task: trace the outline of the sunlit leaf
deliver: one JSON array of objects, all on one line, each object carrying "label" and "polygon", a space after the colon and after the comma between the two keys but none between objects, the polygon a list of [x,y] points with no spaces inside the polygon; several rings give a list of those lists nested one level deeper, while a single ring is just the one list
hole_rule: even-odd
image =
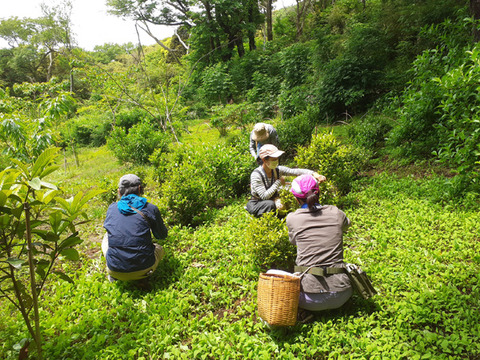
[{"label": "sunlit leaf", "polygon": [[20,269],[21,267],[25,262],[25,261],[20,259],[14,258],[8,258],[6,261],[12,266],[17,269]]},{"label": "sunlit leaf", "polygon": [[31,175],[32,177],[39,176],[45,169],[50,163],[54,161],[57,156],[58,158],[59,152],[59,148],[51,148],[47,149],[38,157],[33,166]]},{"label": "sunlit leaf", "polygon": [[27,181],[27,182],[29,186],[36,190],[40,190],[42,186],[41,180],[37,177],[29,181]]},{"label": "sunlit leaf", "polygon": [[58,271],[54,271],[55,274],[59,276],[60,279],[61,277],[61,279],[73,284],[74,283],[73,278],[72,280],[69,276],[62,272]]},{"label": "sunlit leaf", "polygon": [[63,249],[60,253],[67,259],[69,260],[76,261],[80,259],[79,254],[77,250],[72,248],[65,248],[67,249]]}]

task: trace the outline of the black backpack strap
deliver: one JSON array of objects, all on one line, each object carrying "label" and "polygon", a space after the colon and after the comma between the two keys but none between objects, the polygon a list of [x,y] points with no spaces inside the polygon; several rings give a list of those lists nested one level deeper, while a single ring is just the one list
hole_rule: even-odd
[{"label": "black backpack strap", "polygon": [[301,266],[295,266],[294,268],[294,272],[297,272],[310,274],[318,276],[325,276],[334,274],[347,273],[347,271],[345,268],[331,267],[317,267],[311,266],[313,267]]},{"label": "black backpack strap", "polygon": [[142,216],[147,222],[150,229],[152,228],[150,220],[143,212],[130,205],[129,206],[129,207]]},{"label": "black backpack strap", "polygon": [[262,181],[265,187],[265,189],[267,189],[270,187],[267,187],[267,183],[266,179],[260,170],[258,168],[253,171],[255,171],[260,174]]}]

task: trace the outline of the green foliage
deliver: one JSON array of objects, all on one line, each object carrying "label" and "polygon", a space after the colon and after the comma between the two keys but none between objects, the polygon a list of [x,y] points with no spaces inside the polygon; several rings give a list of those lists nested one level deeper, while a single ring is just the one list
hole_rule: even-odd
[{"label": "green foliage", "polygon": [[[472,50],[468,52],[464,63],[450,71],[440,78],[433,79],[438,83],[442,97],[438,110],[440,117],[438,122],[435,126],[440,139],[440,146],[437,154],[439,159],[446,164],[454,168],[461,175],[469,174],[473,181],[477,180],[480,170],[480,97],[478,93],[478,86],[480,79],[480,46],[476,45]],[[478,189],[480,184],[476,184]]]},{"label": "green foliage", "polygon": [[296,252],[296,248],[289,242],[288,231],[285,223],[285,219],[279,219],[274,212],[270,212],[259,218],[254,218],[246,229],[245,236],[245,241],[251,254],[253,262],[259,267],[260,271],[265,271],[269,269],[283,269],[289,271],[293,271],[293,266],[295,262]]},{"label": "green foliage", "polygon": [[308,110],[296,116],[286,119],[279,123],[276,127],[280,142],[280,148],[285,151],[287,156],[292,156],[297,146],[307,144],[311,137],[313,129],[318,122],[318,114],[315,108],[309,108]]},{"label": "green foliage", "polygon": [[442,44],[438,48],[425,51],[415,59],[412,69],[412,79],[411,83],[400,96],[401,106],[398,110],[398,119],[388,138],[387,145],[391,147],[393,153],[403,157],[408,157],[414,159],[431,157],[433,151],[439,149],[441,140],[436,127],[441,115],[438,109],[442,101],[443,92],[435,78],[439,78],[468,61],[465,55],[466,48],[465,39],[459,35],[472,25],[470,21],[454,23],[446,20],[443,24],[423,29],[425,36],[441,39]]},{"label": "green foliage", "polygon": [[142,122],[146,119],[150,119],[149,114],[142,110],[137,107],[131,108],[124,108],[119,111],[115,116],[115,124],[120,127],[122,127],[128,132],[131,127],[141,122]]},{"label": "green foliage", "polygon": [[[1,208],[0,223],[1,232],[0,239],[0,270],[3,275],[0,279],[0,289],[1,297],[10,300],[21,314],[31,336],[35,341],[37,358],[42,359],[42,344],[38,311],[41,301],[39,296],[45,285],[48,277],[53,274],[66,281],[74,282],[57,264],[57,260],[79,260],[79,253],[74,247],[82,242],[75,227],[89,219],[83,209],[90,199],[97,195],[100,191],[92,191],[86,194],[81,192],[66,200],[59,196],[60,192],[56,186],[45,181],[45,178],[59,167],[54,164],[59,149],[46,149],[31,165],[17,160],[13,161],[17,168],[5,170],[0,173],[0,204]],[[82,221],[76,220],[81,217]]]},{"label": "green foliage", "polygon": [[227,135],[228,129],[231,128],[240,128],[245,129],[246,124],[252,124],[260,121],[260,118],[258,117],[255,104],[242,103],[240,104],[230,104],[223,106],[216,106],[212,108],[213,115],[210,121],[211,125],[218,129],[221,136]]},{"label": "green foliage", "polygon": [[171,139],[171,135],[158,129],[156,125],[148,121],[145,121],[132,126],[128,133],[122,128],[118,127],[114,128],[107,140],[107,145],[114,153],[117,158],[122,162],[129,162],[133,164],[146,164],[150,162],[149,157],[156,151],[163,153],[167,152]]},{"label": "green foliage", "polygon": [[287,48],[280,53],[281,63],[280,68],[281,66],[282,75],[284,83],[287,88],[291,88],[305,83],[311,72],[311,46],[307,43],[297,43]]},{"label": "green foliage", "polygon": [[162,202],[158,205],[166,212],[171,223],[179,223],[183,225],[197,225],[207,220],[211,215],[207,212],[214,208],[223,206],[227,199],[242,195],[247,192],[251,172],[255,166],[250,154],[242,147],[238,147],[227,145],[210,145],[202,144],[198,145],[182,145],[172,150],[168,157],[161,156],[151,159],[157,170],[157,176],[161,184],[160,190]]},{"label": "green foliage", "polygon": [[231,78],[227,70],[227,65],[219,63],[204,70],[203,69],[202,80],[202,84],[199,90],[203,98],[210,104],[219,103],[227,104],[231,96],[231,91],[232,83]]},{"label": "green foliage", "polygon": [[32,120],[17,116],[11,117],[5,117],[0,114],[0,138],[2,142],[2,152],[9,157],[14,157],[26,162],[30,161],[41,154],[47,148],[53,144],[57,134],[48,125],[43,119]]},{"label": "green foliage", "polygon": [[361,119],[356,119],[349,124],[346,131],[351,142],[357,146],[362,147],[370,151],[377,152],[384,147],[387,135],[392,128],[392,120],[382,115],[371,115]]},{"label": "green foliage", "polygon": [[100,116],[91,114],[77,117],[66,123],[62,130],[61,129],[63,139],[71,138],[76,143],[83,146],[93,146],[98,147],[106,144],[106,140],[112,129],[111,121],[103,116]]},{"label": "green foliage", "polygon": [[255,71],[252,76],[252,88],[247,91],[246,95],[248,102],[257,102],[261,104],[260,109],[261,114],[265,117],[272,116],[277,105],[277,97],[280,87],[280,78],[260,71]]},{"label": "green foliage", "polygon": [[298,148],[298,153],[295,159],[299,167],[303,168],[312,169],[323,175],[334,184],[340,193],[344,195],[350,191],[353,182],[358,176],[360,171],[368,160],[368,156],[366,152],[354,147],[342,144],[337,140],[332,131],[327,130],[312,136],[312,141],[308,147]]}]

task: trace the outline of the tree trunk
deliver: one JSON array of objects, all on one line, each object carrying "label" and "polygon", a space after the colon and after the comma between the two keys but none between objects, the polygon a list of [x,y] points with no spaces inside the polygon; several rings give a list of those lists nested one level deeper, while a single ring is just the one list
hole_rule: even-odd
[{"label": "tree trunk", "polygon": [[[254,16],[255,8],[253,7],[257,6],[257,13],[258,11],[258,3],[256,2],[249,2],[248,15],[248,19],[250,24],[254,24]],[[248,32],[249,46],[249,50],[252,51],[256,49],[255,36],[255,32],[254,28],[253,30],[249,28]]]},{"label": "tree trunk", "polygon": [[[480,0],[470,0],[470,7],[469,5],[471,15],[473,16],[474,20],[479,20],[480,18]],[[478,24],[475,24],[473,29],[473,33],[475,42],[479,42],[480,40],[480,32],[478,28],[477,29]]]},{"label": "tree trunk", "polygon": [[266,5],[266,17],[267,29],[266,28],[267,35],[267,41],[272,41],[273,39],[273,25],[272,25],[273,1],[271,0],[267,0]]},{"label": "tree trunk", "polygon": [[243,43],[243,38],[241,35],[241,33],[239,33],[236,38],[235,43],[237,46],[237,50],[239,57],[243,57],[245,53],[245,51]]}]

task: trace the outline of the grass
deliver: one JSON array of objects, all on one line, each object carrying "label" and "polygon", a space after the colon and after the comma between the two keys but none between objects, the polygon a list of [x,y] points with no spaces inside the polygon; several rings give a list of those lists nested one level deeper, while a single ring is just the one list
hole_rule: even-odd
[{"label": "grass", "polygon": [[[86,241],[81,247],[81,262],[60,264],[68,274],[74,274],[75,284],[54,281],[43,295],[41,312],[46,358],[57,359],[393,359],[480,359],[480,242],[479,233],[480,215],[477,211],[452,203],[436,202],[442,178],[433,176],[428,178],[403,177],[382,173],[356,183],[350,196],[356,199],[355,206],[345,210],[353,224],[345,239],[345,256],[347,261],[360,264],[369,274],[380,295],[368,300],[354,296],[342,309],[320,313],[313,323],[273,331],[266,328],[259,322],[256,312],[256,286],[260,269],[254,265],[254,254],[245,239],[245,230],[258,220],[250,217],[243,208],[244,202],[240,200],[214,212],[209,223],[194,229],[169,226],[170,236],[163,241],[167,256],[154,276],[152,292],[145,292],[121,283],[109,283],[106,279],[103,260],[99,249],[103,218],[107,203],[100,198],[92,202],[90,212],[96,216],[81,232]],[[52,180],[60,182],[67,193],[98,186],[103,178],[115,180],[129,168],[119,167],[106,149],[83,149],[79,156],[81,167],[58,172]],[[27,335],[20,317],[8,304],[2,303],[0,310],[0,358],[15,359],[19,356],[12,346]],[[147,193],[155,203],[156,194]]]}]

